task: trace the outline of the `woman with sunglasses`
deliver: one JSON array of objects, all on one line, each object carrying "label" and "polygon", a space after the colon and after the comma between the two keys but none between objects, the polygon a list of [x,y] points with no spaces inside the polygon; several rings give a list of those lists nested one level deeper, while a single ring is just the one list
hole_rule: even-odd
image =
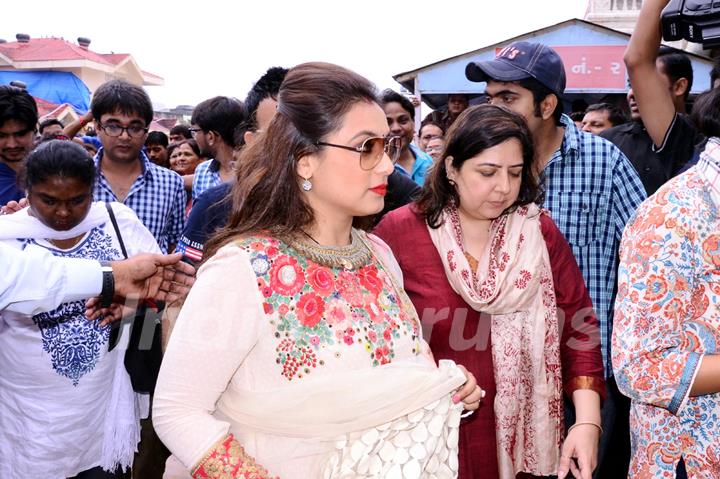
[{"label": "woman with sunglasses", "polygon": [[[118,344],[110,351],[111,328],[107,319],[89,320],[85,317],[85,300],[65,302],[52,311],[31,316],[0,311],[0,478],[87,479],[120,479],[132,464],[140,435],[140,418],[146,416],[149,409],[147,396],[136,395],[123,361],[129,334],[121,335]],[[92,202],[96,171],[93,160],[84,148],[72,141],[50,140],[37,147],[26,159],[25,180],[29,207],[11,215],[0,217],[0,242],[21,250],[46,250],[55,256],[110,261],[144,252],[160,253],[156,240],[128,207],[118,203]],[[113,224],[108,207],[112,209],[117,228]]]},{"label": "woman with sunglasses", "polygon": [[[389,244],[403,272],[407,291],[422,320],[424,331],[436,359],[449,359],[466,365],[488,392],[477,412],[460,424],[460,478],[508,478],[558,475],[563,479],[571,468],[575,478],[590,479],[596,462],[600,425],[600,399],[604,391],[603,366],[600,353],[598,324],[582,277],[569,246],[548,215],[538,209],[543,194],[533,175],[534,148],[529,130],[520,116],[495,106],[485,105],[469,108],[456,119],[448,133],[442,158],[434,165],[420,201],[386,214],[374,232]],[[563,391],[573,403],[577,415],[565,438]]]},{"label": "woman with sunglasses", "polygon": [[[155,394],[153,417],[158,435],[194,478],[245,477],[263,478],[398,477],[452,477],[457,467],[457,428],[462,408],[476,409],[483,394],[473,377],[452,362],[436,366],[420,333],[418,318],[402,287],[402,280],[392,254],[383,242],[352,227],[382,209],[386,186],[398,150],[369,80],[339,66],[310,62],[290,69],[279,92],[277,112],[265,132],[242,152],[243,167],[232,190],[233,206],[229,224],[208,243],[206,260],[181,311],[168,345]],[[166,476],[179,464],[171,457]]]}]

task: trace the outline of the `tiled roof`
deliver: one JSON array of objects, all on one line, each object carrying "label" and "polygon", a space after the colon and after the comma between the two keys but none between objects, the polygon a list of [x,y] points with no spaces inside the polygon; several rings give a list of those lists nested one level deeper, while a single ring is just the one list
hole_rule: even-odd
[{"label": "tiled roof", "polygon": [[53,118],[57,117],[60,112],[69,107],[72,108],[69,104],[65,103],[59,105],[42,99],[37,97],[33,97],[37,105],[39,118]]},{"label": "tiled roof", "polygon": [[127,54],[101,54],[102,56],[106,61],[115,65],[119,65],[121,63],[131,55]]},{"label": "tiled roof", "polygon": [[0,54],[4,55],[14,62],[40,61],[80,60],[84,59],[107,65],[113,65],[118,64],[105,57],[117,57],[122,55],[102,55],[60,38],[35,38],[26,43],[12,42],[0,44]]},{"label": "tiled roof", "polygon": [[[12,42],[0,43],[0,55],[8,59],[13,68],[24,69],[22,63],[27,62],[81,61],[89,61],[111,69],[116,68],[132,56],[126,53],[113,53],[103,54],[92,51],[87,48],[61,38],[33,38],[26,42]],[[163,78],[157,75],[140,70],[137,64],[133,62],[142,77],[151,84],[163,84]],[[37,67],[33,65],[33,70]]]}]

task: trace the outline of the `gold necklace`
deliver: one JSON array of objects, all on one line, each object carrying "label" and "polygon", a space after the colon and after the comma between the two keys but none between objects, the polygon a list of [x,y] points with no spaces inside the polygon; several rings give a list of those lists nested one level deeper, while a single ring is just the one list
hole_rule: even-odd
[{"label": "gold necklace", "polygon": [[288,241],[288,244],[305,257],[318,264],[333,268],[343,268],[346,270],[355,270],[368,264],[372,258],[372,253],[366,244],[362,240],[358,231],[352,228],[351,233],[351,243],[346,246],[324,246],[319,244],[316,240],[306,233],[302,232],[313,241],[311,242],[296,237]]}]

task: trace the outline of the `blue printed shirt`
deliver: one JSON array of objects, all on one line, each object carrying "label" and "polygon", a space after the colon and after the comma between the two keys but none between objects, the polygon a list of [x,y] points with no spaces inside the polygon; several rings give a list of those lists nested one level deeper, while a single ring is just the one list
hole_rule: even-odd
[{"label": "blue printed shirt", "polygon": [[612,329],[612,305],[616,290],[619,245],[625,225],[636,209],[646,199],[646,193],[638,174],[624,154],[614,145],[601,137],[580,131],[568,116],[563,115],[561,121],[565,129],[562,145],[554,154],[542,172],[546,193],[544,207],[549,210],[552,218],[569,243],[585,280],[600,326],[602,353],[607,377],[612,375],[610,344]]},{"label": "blue printed shirt", "polygon": [[412,153],[415,158],[415,162],[413,166],[413,171],[409,172],[399,164],[395,164],[395,169],[411,177],[416,183],[422,187],[424,184],[427,171],[434,161],[429,155],[413,144],[410,144],[409,147]]},{"label": "blue printed shirt", "polygon": [[176,172],[153,164],[143,152],[139,153],[142,171],[132,185],[126,198],[122,202],[117,198],[102,171],[102,161],[104,153],[102,147],[96,155],[95,160],[97,175],[94,191],[94,200],[106,202],[111,201],[121,202],[133,210],[140,220],[155,238],[161,250],[167,254],[169,245],[177,244],[184,227],[185,219],[186,196],[182,179]]}]

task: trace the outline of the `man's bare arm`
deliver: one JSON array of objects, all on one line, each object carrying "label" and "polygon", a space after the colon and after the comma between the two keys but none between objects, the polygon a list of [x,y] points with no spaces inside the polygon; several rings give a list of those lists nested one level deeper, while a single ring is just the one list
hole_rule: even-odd
[{"label": "man's bare arm", "polygon": [[624,56],[624,60],[627,67],[630,81],[642,120],[654,144],[658,147],[662,146],[666,134],[673,121],[676,112],[672,97],[666,81],[656,69],[656,61],[661,42],[660,18],[662,10],[667,4],[669,0],[645,0]]}]

